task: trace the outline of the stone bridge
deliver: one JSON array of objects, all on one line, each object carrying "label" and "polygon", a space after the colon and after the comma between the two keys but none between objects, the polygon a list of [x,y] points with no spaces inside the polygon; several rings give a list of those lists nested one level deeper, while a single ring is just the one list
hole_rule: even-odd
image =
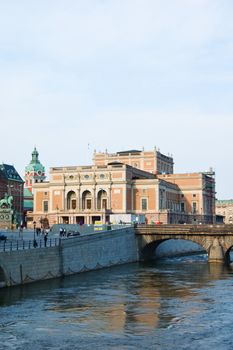
[{"label": "stone bridge", "polygon": [[229,254],[233,244],[233,225],[227,225],[224,224],[220,225],[139,225],[134,229],[138,240],[140,260],[148,260],[153,258],[156,248],[163,242],[170,239],[179,239],[192,241],[200,245],[207,253],[209,262],[219,262],[223,263],[225,262],[230,263],[230,258]]}]

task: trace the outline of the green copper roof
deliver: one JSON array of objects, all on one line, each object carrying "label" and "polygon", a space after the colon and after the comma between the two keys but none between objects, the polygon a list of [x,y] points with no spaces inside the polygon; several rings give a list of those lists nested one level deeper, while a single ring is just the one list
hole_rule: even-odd
[{"label": "green copper roof", "polygon": [[24,210],[33,210],[33,200],[24,200]]},{"label": "green copper roof", "polygon": [[40,162],[38,158],[39,154],[36,148],[37,147],[35,147],[32,153],[32,158],[29,165],[25,167],[25,172],[29,172],[34,171],[36,172],[41,171],[41,173],[43,173],[45,172],[45,168],[44,167]]},{"label": "green copper roof", "polygon": [[31,192],[28,188],[24,188],[24,199],[25,197],[29,198],[33,198],[33,194]]}]

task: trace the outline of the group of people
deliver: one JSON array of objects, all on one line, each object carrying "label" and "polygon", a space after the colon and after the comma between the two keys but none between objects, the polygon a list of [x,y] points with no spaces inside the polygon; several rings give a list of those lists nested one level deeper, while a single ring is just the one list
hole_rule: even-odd
[{"label": "group of people", "polygon": [[67,233],[65,228],[61,227],[59,231],[60,237],[66,237]]},{"label": "group of people", "polygon": [[[46,228],[43,228],[37,227],[35,230],[37,237],[41,235],[43,235],[44,241],[44,245],[46,248],[47,244],[48,236],[50,229],[48,228],[44,229]],[[38,245],[37,240],[36,242],[36,238],[35,240],[34,238],[33,245],[35,249]]]},{"label": "group of people", "polygon": [[38,227],[37,226],[36,231],[37,236],[42,235],[40,234],[44,235],[48,235],[49,231],[50,231],[49,228],[45,228],[47,229]]}]

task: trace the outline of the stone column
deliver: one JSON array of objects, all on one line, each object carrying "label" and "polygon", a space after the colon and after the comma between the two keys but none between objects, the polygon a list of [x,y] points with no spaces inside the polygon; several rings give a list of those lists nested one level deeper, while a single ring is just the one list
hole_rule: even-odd
[{"label": "stone column", "polygon": [[220,243],[218,238],[214,238],[213,243],[209,248],[208,261],[212,263],[226,263],[225,256],[223,248]]},{"label": "stone column", "polygon": [[93,195],[93,200],[92,207],[92,211],[96,211],[97,207],[96,209],[97,206],[96,205],[97,201],[96,196],[96,188],[94,185],[93,189],[93,193],[92,191]]},{"label": "stone column", "polygon": [[76,211],[80,211],[80,187],[77,187],[76,202]]}]

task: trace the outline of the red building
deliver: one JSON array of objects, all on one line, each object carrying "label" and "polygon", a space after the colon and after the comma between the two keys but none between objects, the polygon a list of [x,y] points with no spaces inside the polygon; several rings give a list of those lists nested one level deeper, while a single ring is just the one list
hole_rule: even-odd
[{"label": "red building", "polygon": [[0,199],[4,198],[5,194],[9,194],[8,195],[13,197],[13,201],[12,208],[14,211],[15,223],[20,224],[23,218],[23,190],[24,182],[16,170],[13,165],[4,164],[0,164]]}]

